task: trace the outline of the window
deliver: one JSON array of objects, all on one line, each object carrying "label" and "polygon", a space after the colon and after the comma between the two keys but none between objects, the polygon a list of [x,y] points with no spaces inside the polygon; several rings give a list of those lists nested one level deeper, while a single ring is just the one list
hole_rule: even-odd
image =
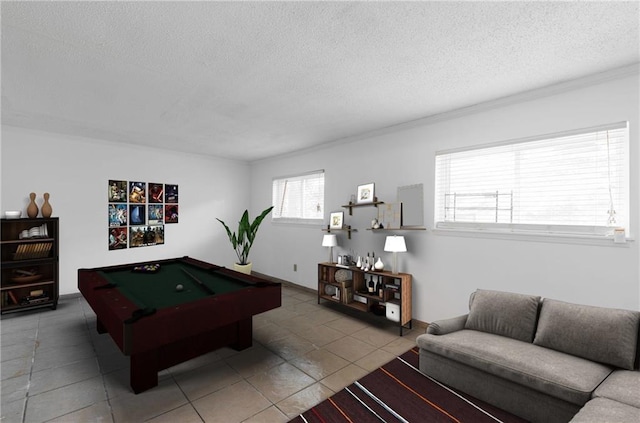
[{"label": "window", "polygon": [[627,122],[554,135],[507,142],[478,148],[436,153],[435,220],[436,228],[542,232],[554,234],[572,233],[586,235],[610,235],[612,227],[625,227],[628,233],[629,206],[628,197],[628,135]]},{"label": "window", "polygon": [[285,177],[275,178],[272,185],[273,221],[296,223],[314,223],[322,224],[324,216],[324,170],[320,170],[304,174]]}]

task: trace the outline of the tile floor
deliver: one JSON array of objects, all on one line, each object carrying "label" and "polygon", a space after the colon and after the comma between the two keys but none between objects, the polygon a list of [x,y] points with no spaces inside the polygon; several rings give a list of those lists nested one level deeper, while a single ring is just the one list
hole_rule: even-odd
[{"label": "tile floor", "polygon": [[383,319],[363,314],[355,314],[325,301],[318,305],[316,295],[309,290],[283,285],[282,307],[254,317],[254,342],[252,347],[241,352],[224,348],[165,370],[159,374],[159,386],[137,395],[130,390],[128,361],[107,334],[99,335],[95,330],[95,314],[81,296],[63,297],[56,311],[48,309],[3,315],[0,323],[1,343],[1,423],[71,422],[182,422],[262,422],[275,423],[287,421],[415,345],[415,337],[424,332],[424,327],[417,327],[400,337],[398,327]]}]

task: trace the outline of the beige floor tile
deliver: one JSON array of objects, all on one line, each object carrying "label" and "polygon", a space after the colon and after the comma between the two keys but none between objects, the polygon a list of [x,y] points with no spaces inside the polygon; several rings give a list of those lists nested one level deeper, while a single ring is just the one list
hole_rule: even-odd
[{"label": "beige floor tile", "polygon": [[394,334],[390,333],[384,329],[379,328],[375,327],[368,327],[363,329],[352,334],[353,337],[363,341],[377,348],[380,348],[392,341],[398,338],[398,334]]},{"label": "beige floor tile", "polygon": [[315,301],[311,302],[301,301],[297,303],[290,306],[289,309],[301,315],[305,315],[320,310],[322,306],[317,304]]},{"label": "beige floor tile", "polygon": [[120,395],[110,400],[113,415],[116,423],[123,422],[141,422],[153,418],[187,404],[187,399],[175,382],[170,378],[160,381],[158,386],[138,394],[131,392],[125,395]]},{"label": "beige floor tile", "polygon": [[180,374],[174,375],[174,379],[189,400],[193,401],[204,396],[237,382],[242,379],[239,373],[225,362],[220,361],[186,372]]},{"label": "beige floor tile", "polygon": [[185,362],[176,365],[168,369],[169,372],[174,375],[184,373],[198,368],[199,367],[212,364],[213,363],[221,361],[222,359],[221,355],[217,354],[217,350],[209,353],[199,356]]},{"label": "beige floor tile", "polygon": [[20,357],[2,362],[2,371],[0,375],[3,381],[7,379],[22,376],[27,376],[31,373],[32,357]]},{"label": "beige floor tile", "polygon": [[289,308],[294,305],[305,302],[304,300],[288,295],[283,295],[281,301],[281,306],[285,308]]},{"label": "beige floor tile", "polygon": [[334,392],[326,386],[320,383],[316,383],[277,403],[277,406],[290,420],[312,407],[334,394]]},{"label": "beige floor tile", "polygon": [[284,359],[263,346],[259,344],[255,344],[251,349],[244,350],[237,354],[226,359],[226,362],[238,372],[243,378],[247,378],[259,373],[263,373],[269,369],[278,365],[284,362]]},{"label": "beige floor tile", "polygon": [[317,350],[311,351],[303,356],[292,360],[289,362],[312,377],[316,380],[320,380],[347,366],[350,362],[341,357],[340,357],[325,349],[321,349]]},{"label": "beige floor tile", "polygon": [[285,328],[291,332],[295,334],[303,334],[313,330],[318,326],[316,323],[310,320],[306,318],[297,318],[278,322],[277,324],[283,328]]},{"label": "beige floor tile", "polygon": [[[110,407],[108,401],[101,401],[90,406],[70,413],[55,419],[47,421],[50,423],[60,423],[83,422],[94,422],[109,421],[104,416],[110,416]],[[120,423],[116,421],[115,423]]]},{"label": "beige floor tile", "polygon": [[279,356],[286,360],[291,360],[301,356],[317,348],[313,343],[297,335],[293,334],[285,338],[275,340],[272,342],[265,344],[265,347],[272,351]]},{"label": "beige floor tile", "polygon": [[29,397],[28,403],[28,407],[25,414],[25,421],[33,423],[42,422],[56,418],[83,408],[88,407],[95,403],[101,402],[107,400],[101,381],[101,377],[97,377],[76,383]]},{"label": "beige floor tile", "polygon": [[311,321],[317,324],[325,324],[332,321],[340,318],[344,316],[344,315],[327,307],[324,307],[316,311],[311,312],[307,314],[307,318]]},{"label": "beige floor tile", "polygon": [[352,337],[345,337],[324,346],[323,348],[351,362],[354,362],[371,353],[376,349],[372,345]]},{"label": "beige floor tile", "polygon": [[242,423],[287,423],[290,419],[284,414],[275,406],[272,406],[246,420]]},{"label": "beige floor tile", "polygon": [[354,364],[347,365],[348,366],[320,381],[324,385],[333,391],[337,392],[369,373],[368,371]]},{"label": "beige floor tile", "polygon": [[3,423],[5,422],[23,422],[23,416],[27,399],[26,397],[16,401],[6,402],[2,401],[1,414]]},{"label": "beige floor tile", "polygon": [[101,375],[96,357],[85,359],[70,364],[32,373],[29,391],[30,396],[36,395],[40,393],[72,384],[84,380]]},{"label": "beige floor tile", "polygon": [[241,422],[272,406],[271,402],[265,398],[262,394],[247,382],[243,380],[235,384],[222,389],[193,402],[193,406],[205,422],[217,422],[232,423]]},{"label": "beige floor tile", "polygon": [[299,333],[300,336],[306,339],[318,347],[321,347],[329,343],[344,337],[344,333],[326,326],[324,325],[318,325],[312,329],[305,332]]},{"label": "beige floor tile", "polygon": [[290,336],[292,332],[278,324],[273,323],[269,323],[262,326],[253,329],[253,339],[263,344],[267,344],[267,343]]},{"label": "beige floor tile", "polygon": [[397,356],[384,350],[374,350],[374,351],[355,362],[355,364],[369,371],[373,371],[384,364],[394,359]]},{"label": "beige floor tile", "polygon": [[284,399],[314,383],[315,380],[294,366],[288,363],[284,363],[271,369],[264,373],[258,374],[248,379],[248,382],[265,396],[271,403],[276,403]]},{"label": "beige floor tile", "polygon": [[416,344],[414,339],[410,338],[399,337],[382,347],[381,349],[397,356],[402,354],[417,345]]},{"label": "beige floor tile", "polygon": [[26,399],[30,388],[29,375],[23,375],[21,376],[2,380],[0,387],[1,400],[1,404],[4,405],[10,402]]},{"label": "beige floor tile", "polygon": [[0,358],[3,362],[5,361],[22,357],[32,357],[37,344],[35,339],[15,338],[13,342],[5,341],[5,337],[3,334],[2,345],[0,348]]},{"label": "beige floor tile", "polygon": [[345,334],[350,335],[354,333],[367,327],[366,322],[358,319],[346,316],[341,318],[336,319],[325,324],[325,325],[329,327],[337,330]]},{"label": "beige floor tile", "polygon": [[191,404],[186,404],[176,409],[172,410],[157,417],[151,419],[146,422],[153,423],[177,423],[175,422],[184,423],[203,423],[203,421]]},{"label": "beige floor tile", "polygon": [[278,307],[280,308],[273,309],[264,313],[265,317],[271,321],[275,323],[282,321],[299,318],[299,314],[285,307]]}]

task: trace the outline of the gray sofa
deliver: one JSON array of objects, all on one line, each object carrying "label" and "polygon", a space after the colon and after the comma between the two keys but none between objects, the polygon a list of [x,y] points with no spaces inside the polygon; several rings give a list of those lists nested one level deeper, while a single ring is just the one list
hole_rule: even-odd
[{"label": "gray sofa", "polygon": [[640,312],[573,304],[536,296],[488,290],[478,290],[470,295],[469,314],[431,323],[424,334],[416,338],[420,351],[420,370],[435,379],[532,422],[561,422],[588,423],[640,422],[640,373],[638,369]]}]

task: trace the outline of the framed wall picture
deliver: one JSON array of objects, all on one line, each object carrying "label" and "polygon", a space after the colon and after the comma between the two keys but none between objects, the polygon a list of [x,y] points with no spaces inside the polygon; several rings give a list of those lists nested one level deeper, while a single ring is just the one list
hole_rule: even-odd
[{"label": "framed wall picture", "polygon": [[146,203],[146,182],[129,182],[129,203]]},{"label": "framed wall picture", "polygon": [[330,215],[330,228],[333,229],[342,229],[343,225],[344,212],[332,212]]},{"label": "framed wall picture", "polygon": [[357,189],[357,203],[359,204],[366,203],[370,203],[374,202],[374,183],[368,183],[370,184],[359,185]]},{"label": "framed wall picture", "polygon": [[148,183],[149,191],[149,203],[162,203],[164,196],[164,184],[160,183]]},{"label": "framed wall picture", "polygon": [[109,180],[108,187],[108,202],[115,203],[127,203],[127,181],[119,180]]}]

